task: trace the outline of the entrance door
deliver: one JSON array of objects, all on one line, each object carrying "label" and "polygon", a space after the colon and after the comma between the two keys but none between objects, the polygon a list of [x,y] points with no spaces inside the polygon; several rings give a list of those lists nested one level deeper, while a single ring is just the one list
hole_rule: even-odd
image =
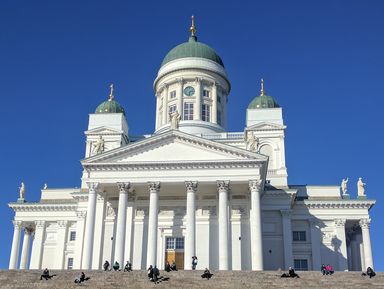
[{"label": "entrance door", "polygon": [[169,262],[171,265],[175,260],[177,268],[179,270],[185,269],[184,268],[184,237],[166,237],[166,247],[165,258],[165,262]]}]

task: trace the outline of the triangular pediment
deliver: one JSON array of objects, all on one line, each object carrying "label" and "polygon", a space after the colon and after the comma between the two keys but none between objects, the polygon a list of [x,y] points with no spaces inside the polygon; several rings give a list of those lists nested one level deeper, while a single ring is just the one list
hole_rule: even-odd
[{"label": "triangular pediment", "polygon": [[217,162],[224,161],[222,162],[248,160],[266,162],[268,158],[257,153],[247,151],[243,149],[220,143],[184,133],[177,130],[172,130],[156,135],[150,137],[104,153],[99,155],[93,156],[82,161],[82,165],[111,164],[115,164],[162,163],[178,162],[182,163],[191,162],[210,162],[215,161]]},{"label": "triangular pediment", "polygon": [[109,135],[120,134],[124,132],[121,130],[119,130],[105,126],[100,126],[102,127],[99,127],[85,131],[85,135]]},{"label": "triangular pediment", "polygon": [[286,127],[287,126],[274,123],[268,122],[262,122],[255,124],[246,128],[247,131],[252,131],[269,130],[282,130],[286,128]]}]

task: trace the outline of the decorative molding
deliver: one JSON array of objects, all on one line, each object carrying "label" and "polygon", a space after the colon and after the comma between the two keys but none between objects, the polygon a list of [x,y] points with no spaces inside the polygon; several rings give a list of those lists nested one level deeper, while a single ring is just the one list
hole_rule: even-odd
[{"label": "decorative molding", "polygon": [[51,204],[31,203],[18,204],[16,203],[12,203],[8,206],[16,212],[31,212],[52,211],[75,211],[77,207],[77,204],[72,204],[74,203],[68,204]]},{"label": "decorative molding", "polygon": [[371,220],[367,218],[365,219],[361,219],[359,222],[360,227],[363,229],[369,229]]},{"label": "decorative molding", "polygon": [[68,224],[68,221],[64,220],[59,220],[58,222],[57,220],[58,227],[62,229],[66,228]]},{"label": "decorative molding", "polygon": [[88,211],[76,211],[76,215],[78,219],[85,219],[87,212]]},{"label": "decorative molding", "polygon": [[121,194],[122,193],[128,193],[129,189],[130,191],[131,186],[130,182],[118,182],[117,185],[119,189],[119,193]]},{"label": "decorative molding", "polygon": [[34,228],[30,225],[32,224],[28,224],[28,226],[27,224],[25,228],[24,226],[24,233],[28,235],[30,235],[34,232]]},{"label": "decorative molding", "polygon": [[334,221],[336,228],[343,228],[345,227],[346,219],[335,219]]},{"label": "decorative molding", "polygon": [[19,221],[13,220],[12,222],[15,229],[17,228],[21,228],[23,223],[21,222],[23,221]]},{"label": "decorative molding", "polygon": [[198,182],[196,181],[185,181],[185,184],[187,193],[195,193],[197,189],[198,185]]},{"label": "decorative molding", "polygon": [[160,190],[160,182],[148,182],[148,186],[150,193],[158,193]]},{"label": "decorative molding", "polygon": [[99,183],[97,182],[87,182],[88,187],[89,189],[89,193],[95,193],[99,185]]},{"label": "decorative molding", "polygon": [[365,209],[369,210],[375,203],[375,201],[371,200],[347,200],[333,201],[325,200],[320,201],[318,200],[314,201],[308,200],[304,200],[303,202],[304,206],[305,206],[310,209]]},{"label": "decorative molding", "polygon": [[261,192],[262,188],[262,183],[264,182],[260,179],[258,180],[249,180],[249,190],[252,191],[256,191]]},{"label": "decorative molding", "polygon": [[39,221],[35,221],[35,226],[37,230],[38,228],[41,229],[45,227],[45,221],[43,220],[37,220]]},{"label": "decorative molding", "polygon": [[228,193],[228,192],[230,188],[230,182],[229,180],[225,181],[219,180],[221,181],[217,181],[217,189],[219,193],[223,192]]},{"label": "decorative molding", "polygon": [[232,206],[232,215],[245,216],[249,215],[248,214],[246,207],[241,205],[236,205]]},{"label": "decorative molding", "polygon": [[107,192],[98,192],[97,197],[97,201],[101,202],[99,201],[104,201],[107,194],[105,193]]},{"label": "decorative molding", "polygon": [[148,215],[148,208],[137,208],[136,211],[136,216],[139,217],[146,217],[144,216]]}]

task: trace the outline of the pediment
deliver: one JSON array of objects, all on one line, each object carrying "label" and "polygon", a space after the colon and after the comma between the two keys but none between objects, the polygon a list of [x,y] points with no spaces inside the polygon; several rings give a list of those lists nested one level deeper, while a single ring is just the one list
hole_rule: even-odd
[{"label": "pediment", "polygon": [[184,133],[177,130],[172,130],[156,135],[101,154],[82,160],[82,165],[111,164],[134,164],[163,163],[178,162],[182,163],[195,162],[210,162],[214,161],[221,162],[248,160],[266,162],[268,158],[262,155],[239,148],[205,139]]},{"label": "pediment", "polygon": [[246,128],[247,131],[252,131],[269,130],[282,130],[286,128],[286,126],[284,125],[277,124],[269,122],[262,122],[258,123]]},{"label": "pediment", "polygon": [[100,127],[99,127],[85,131],[85,135],[106,135],[115,134],[119,134],[123,133],[123,131],[112,128],[106,126],[102,126]]}]

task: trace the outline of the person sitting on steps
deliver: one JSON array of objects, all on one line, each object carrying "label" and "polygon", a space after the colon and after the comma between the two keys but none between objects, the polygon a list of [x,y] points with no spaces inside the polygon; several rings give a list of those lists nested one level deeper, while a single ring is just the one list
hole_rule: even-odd
[{"label": "person sitting on steps", "polygon": [[326,268],[325,264],[322,264],[321,269],[322,274],[325,275],[327,271],[326,272]]},{"label": "person sitting on steps", "polygon": [[124,268],[124,272],[128,271],[127,272],[133,271],[132,270],[132,265],[128,260]]},{"label": "person sitting on steps", "polygon": [[83,273],[82,271],[79,279],[75,279],[75,280],[74,282],[78,284],[86,281],[90,280],[90,277],[86,277],[84,271]]},{"label": "person sitting on steps", "polygon": [[147,274],[150,281],[154,280],[153,279],[153,268],[151,264],[147,270]]},{"label": "person sitting on steps", "polygon": [[289,267],[289,269],[288,273],[283,273],[281,276],[281,278],[300,278],[298,274],[297,275],[292,267]]},{"label": "person sitting on steps", "polygon": [[213,276],[212,272],[211,274],[208,268],[205,268],[204,272],[201,276],[201,278],[206,278],[208,280]]},{"label": "person sitting on steps", "polygon": [[103,263],[103,267],[104,271],[108,271],[109,269],[110,263],[106,260],[104,264]]},{"label": "person sitting on steps", "polygon": [[326,275],[331,275],[335,272],[334,271],[333,267],[329,264],[327,264],[326,269]]},{"label": "person sitting on steps", "polygon": [[170,272],[171,270],[171,266],[169,262],[167,261],[165,266],[165,270],[166,272]]},{"label": "person sitting on steps", "polygon": [[153,268],[153,282],[155,282],[155,284],[158,280],[160,276],[160,274],[159,270],[156,266],[156,264]]},{"label": "person sitting on steps", "polygon": [[42,280],[44,278],[46,280],[50,279],[54,276],[56,276],[56,274],[51,275],[49,274],[49,270],[46,268],[45,268],[42,275],[40,276],[40,280]]},{"label": "person sitting on steps", "polygon": [[173,261],[170,268],[171,268],[172,271],[177,271],[177,268],[176,263],[173,259]]},{"label": "person sitting on steps", "polygon": [[367,267],[366,273],[364,273],[363,271],[362,276],[369,276],[369,278],[371,278],[375,276],[376,274],[372,268],[371,267]]},{"label": "person sitting on steps", "polygon": [[115,262],[112,267],[113,267],[114,271],[120,271],[120,265],[116,260]]}]

